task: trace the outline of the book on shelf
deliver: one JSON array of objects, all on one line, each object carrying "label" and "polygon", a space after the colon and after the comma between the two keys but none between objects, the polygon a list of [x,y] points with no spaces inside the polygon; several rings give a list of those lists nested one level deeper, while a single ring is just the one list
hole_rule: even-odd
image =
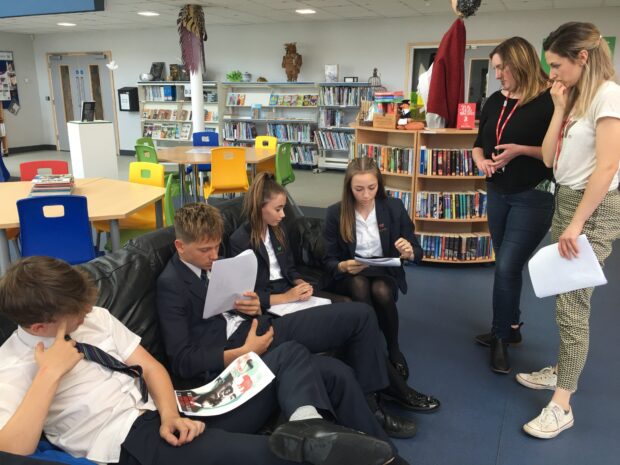
[{"label": "book on shelf", "polygon": [[474,161],[471,149],[458,149],[428,148],[422,145],[420,152],[419,174],[431,176],[483,176],[483,173],[479,171]]},{"label": "book on shelf", "polygon": [[179,138],[182,140],[190,140],[191,135],[192,131],[192,124],[190,123],[183,123],[181,126]]},{"label": "book on shelf", "polygon": [[386,187],[385,189],[387,196],[399,199],[402,201],[409,215],[411,216],[412,208],[412,195],[411,191],[397,189]]},{"label": "book on shelf", "polygon": [[319,131],[315,131],[315,141],[318,145],[320,149],[327,150],[341,150],[339,151],[349,150],[350,145],[354,138],[354,135],[350,133],[333,131]]},{"label": "book on shelf", "polygon": [[413,174],[413,161],[415,154],[413,148],[403,147],[398,147],[376,144],[358,144],[358,157],[367,157],[375,159],[379,168],[382,172],[400,174]]},{"label": "book on shelf", "polygon": [[474,129],[475,127],[476,107],[476,103],[459,103],[457,111],[457,118],[456,129]]},{"label": "book on shelf", "polygon": [[443,219],[464,219],[487,218],[487,192],[479,188],[477,191],[457,192],[443,192],[421,191],[416,194],[416,218]]},{"label": "book on shelf", "polygon": [[491,237],[489,233],[418,233],[417,236],[423,251],[423,258],[435,260],[456,261],[493,260],[494,254]]}]

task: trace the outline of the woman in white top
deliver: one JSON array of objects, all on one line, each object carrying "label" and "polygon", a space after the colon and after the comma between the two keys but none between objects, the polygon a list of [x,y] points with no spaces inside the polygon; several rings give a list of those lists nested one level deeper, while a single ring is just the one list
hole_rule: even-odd
[{"label": "woman in white top", "polygon": [[[559,253],[568,260],[578,255],[577,237],[585,233],[601,265],[611,252],[613,241],[620,236],[620,194],[618,190],[618,172],[620,164],[620,86],[614,82],[614,70],[608,45],[594,24],[573,22],[562,25],[545,39],[543,46],[553,82],[551,93],[555,107],[553,116],[543,143],[543,158],[546,165],[553,168],[557,184],[552,233],[553,240],[558,242]],[[552,399],[539,416],[523,426],[524,430],[531,435],[541,438],[552,438],[573,425],[573,416],[570,404],[571,395],[576,391],[579,377],[584,367],[588,351],[590,303],[593,287],[558,295],[556,303],[556,318],[560,333],[560,346],[557,367],[547,367],[538,372],[517,374],[517,381],[530,388],[555,390]]]}]

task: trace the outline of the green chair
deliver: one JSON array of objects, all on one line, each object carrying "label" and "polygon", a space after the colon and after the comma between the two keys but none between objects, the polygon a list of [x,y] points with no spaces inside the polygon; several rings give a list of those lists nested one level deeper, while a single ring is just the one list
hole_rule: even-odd
[{"label": "green chair", "polygon": [[284,186],[295,181],[295,175],[291,163],[292,143],[281,143],[278,147],[275,159],[275,172],[276,182],[283,186]]},{"label": "green chair", "polygon": [[149,145],[142,144],[135,145],[136,156],[136,160],[139,162],[158,163],[157,151],[154,147]]},{"label": "green chair", "polygon": [[141,137],[143,138],[138,138],[135,143],[135,145],[147,145],[152,147],[155,148],[155,144],[152,138],[150,137]]},{"label": "green chair", "polygon": [[173,226],[174,222],[175,208],[174,209],[173,196],[174,196],[173,191],[175,184],[174,178],[172,174],[167,176],[165,189],[165,193],[163,205],[165,221],[165,226]]}]

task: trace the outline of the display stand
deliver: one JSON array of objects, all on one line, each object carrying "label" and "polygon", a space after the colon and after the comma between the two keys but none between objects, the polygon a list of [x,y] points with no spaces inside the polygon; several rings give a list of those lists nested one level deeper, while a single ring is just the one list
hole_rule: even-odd
[{"label": "display stand", "polygon": [[103,177],[113,179],[118,179],[117,153],[113,122],[97,120],[92,122],[71,121],[67,123],[72,168],[72,172],[75,178],[82,178]]}]

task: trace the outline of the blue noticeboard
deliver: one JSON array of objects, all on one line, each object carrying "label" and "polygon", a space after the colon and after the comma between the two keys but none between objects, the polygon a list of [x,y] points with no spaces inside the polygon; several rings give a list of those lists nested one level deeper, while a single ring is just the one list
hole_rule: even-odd
[{"label": "blue noticeboard", "polygon": [[58,0],[52,1],[30,0],[20,0],[18,1],[2,1],[0,4],[0,18],[53,14],[85,12],[104,11],[104,0]]}]

